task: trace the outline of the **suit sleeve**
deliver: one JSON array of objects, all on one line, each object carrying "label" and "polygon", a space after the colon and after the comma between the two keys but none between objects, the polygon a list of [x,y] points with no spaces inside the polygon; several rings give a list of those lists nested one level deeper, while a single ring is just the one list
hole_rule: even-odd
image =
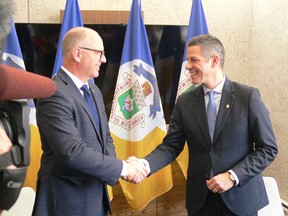
[{"label": "suit sleeve", "polygon": [[[83,108],[78,100],[81,100],[81,94],[71,93],[61,93],[57,90],[53,97],[39,100],[37,107],[37,121],[41,135],[43,149],[47,157],[57,157],[54,159],[64,166],[69,167],[71,173],[82,173],[87,176],[92,176],[96,177],[105,183],[113,186],[118,181],[123,165],[122,161],[116,158],[114,153],[110,153],[114,150],[108,150],[110,151],[109,155],[103,154],[99,143],[97,143],[97,137],[93,128],[86,114],[83,114]],[[113,145],[112,140],[108,140],[109,146]],[[61,86],[58,88],[67,88]]]},{"label": "suit sleeve", "polygon": [[[162,143],[160,144],[148,155],[145,158],[149,163],[151,171],[151,175],[169,164],[174,161],[177,157],[182,151],[183,150],[186,138],[183,127],[182,121],[182,117],[180,109],[181,103],[177,102],[173,110],[170,121],[169,130]],[[178,101],[180,100],[179,98]]]},{"label": "suit sleeve", "polygon": [[242,160],[231,169],[236,173],[238,178],[240,182],[240,186],[246,184],[250,179],[259,174],[274,160],[278,152],[278,150],[275,137],[270,119],[268,111],[265,106],[260,97],[259,90],[253,88],[249,95],[248,114],[248,123],[250,132],[250,137],[251,141],[254,145],[252,151]]}]

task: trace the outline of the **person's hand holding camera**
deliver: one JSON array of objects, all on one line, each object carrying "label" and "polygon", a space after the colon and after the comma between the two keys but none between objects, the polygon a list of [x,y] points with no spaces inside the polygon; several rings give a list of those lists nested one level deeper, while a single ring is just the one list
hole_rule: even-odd
[{"label": "person's hand holding camera", "polygon": [[[11,141],[7,135],[5,131],[1,126],[0,129],[0,155],[4,154],[5,153],[6,153],[12,149],[12,145]],[[6,168],[9,169],[15,168],[17,167],[13,164],[11,165],[10,165]]]},{"label": "person's hand holding camera", "polygon": [[[4,154],[8,152],[12,149],[12,144],[4,129],[1,126],[0,129],[0,157],[3,153]],[[12,164],[7,167],[7,169],[11,169],[16,168],[16,166]],[[0,209],[0,216],[2,212],[1,206]]]}]

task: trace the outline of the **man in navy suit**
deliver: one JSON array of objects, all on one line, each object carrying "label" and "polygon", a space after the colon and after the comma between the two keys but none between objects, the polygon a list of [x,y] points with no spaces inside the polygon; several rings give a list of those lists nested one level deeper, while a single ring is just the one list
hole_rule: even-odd
[{"label": "man in navy suit", "polygon": [[[88,81],[99,76],[99,69],[102,63],[106,62],[102,40],[98,33],[91,29],[83,27],[78,27],[68,31],[64,38],[62,46],[63,64],[61,68],[53,78],[56,85],[56,92],[52,97],[39,100],[37,104],[37,121],[41,137],[43,154],[41,160],[41,166],[38,175],[36,197],[33,215],[46,216],[56,215],[98,216],[107,215],[111,211],[111,207],[106,185],[115,185],[119,178],[133,178],[136,184],[148,174],[142,163],[127,163],[116,158],[115,149],[110,133],[102,95],[98,87],[94,84],[88,83]],[[83,96],[82,85],[86,85],[91,100],[94,105],[94,111],[90,109]],[[97,119],[93,115],[95,111]]]},{"label": "man in navy suit", "polygon": [[[223,216],[240,215],[251,216],[257,215],[258,210],[269,204],[261,173],[275,158],[278,152],[275,138],[268,112],[260,97],[259,91],[255,88],[230,81],[223,73],[225,54],[224,48],[220,40],[210,34],[191,38],[188,44],[186,69],[190,72],[193,83],[201,84],[193,90],[179,96],[172,114],[168,133],[161,144],[146,157],[151,169],[151,175],[173,161],[183,149],[186,140],[189,150],[189,162],[187,174],[186,201],[186,206],[189,216]],[[207,110],[209,100],[208,91],[214,91],[216,122],[210,138]],[[136,160],[134,157],[129,160]]]}]

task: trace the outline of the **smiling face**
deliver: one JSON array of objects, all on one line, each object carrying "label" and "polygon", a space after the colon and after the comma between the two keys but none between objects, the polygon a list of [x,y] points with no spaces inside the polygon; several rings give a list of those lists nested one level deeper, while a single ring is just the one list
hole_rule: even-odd
[{"label": "smiling face", "polygon": [[206,35],[202,35],[191,38],[188,43],[188,47],[186,57],[187,62],[185,68],[190,74],[193,84],[201,84],[207,88],[212,89],[216,87],[220,83],[224,76],[223,71],[224,62],[225,54],[224,48],[220,40],[213,36],[208,34]]},{"label": "smiling face", "polygon": [[191,76],[193,85],[194,84],[201,84],[210,79],[213,75],[213,61],[212,63],[213,58],[206,59],[202,54],[202,52],[201,47],[198,45],[194,45],[196,46],[192,46],[188,47],[186,56],[187,62],[185,69],[188,70]]}]

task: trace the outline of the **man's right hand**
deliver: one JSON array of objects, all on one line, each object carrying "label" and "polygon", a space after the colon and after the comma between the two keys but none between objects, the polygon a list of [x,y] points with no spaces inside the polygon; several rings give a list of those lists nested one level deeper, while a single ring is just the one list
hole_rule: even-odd
[{"label": "man's right hand", "polygon": [[142,160],[137,158],[133,156],[134,157],[130,157],[125,161],[127,168],[127,174],[123,179],[132,183],[137,184],[141,182],[149,175],[150,171],[150,170]]}]

